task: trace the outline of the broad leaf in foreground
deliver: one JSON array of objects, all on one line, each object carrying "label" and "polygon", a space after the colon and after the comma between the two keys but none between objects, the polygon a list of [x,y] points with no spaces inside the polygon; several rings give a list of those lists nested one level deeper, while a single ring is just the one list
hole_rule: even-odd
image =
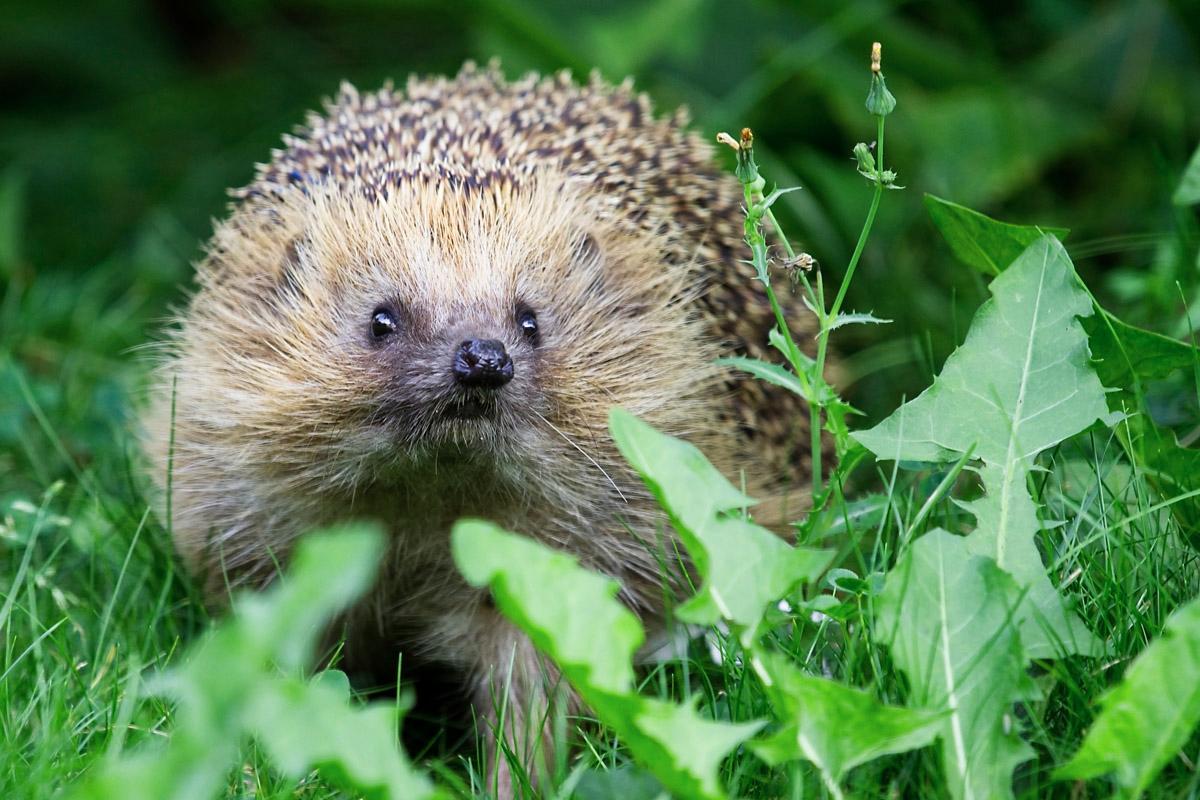
[{"label": "broad leaf in foreground", "polygon": [[780,729],[767,739],[753,743],[751,749],[769,764],[776,765],[801,759],[813,762],[831,791],[841,794],[837,786],[846,772],[856,766],[884,755],[912,750],[930,744],[940,732],[947,712],[904,708],[885,705],[865,691],[826,679],[804,674],[787,659],[773,653],[761,653],[757,657],[769,680],[766,687],[776,713],[782,723]]},{"label": "broad leaf in foreground", "polygon": [[833,551],[792,547],[770,531],[745,519],[740,512],[756,502],[731,485],[693,445],[662,433],[620,408],[610,411],[610,429],[620,451],[668,513],[703,582],[699,593],[676,611],[679,619],[700,624],[714,624],[722,618],[741,627],[744,641],[753,641],[767,606],[785,596],[801,582],[815,580],[829,564]]},{"label": "broad leaf in foreground", "polygon": [[614,730],[639,763],[653,773],[664,787],[682,797],[718,800],[724,796],[717,773],[722,759],[762,726],[758,723],[730,724],[710,721],[688,706],[637,696],[631,661],[645,634],[635,616],[615,598],[620,586],[615,581],[581,568],[576,559],[482,521],[468,519],[457,523],[452,534],[452,550],[457,567],[473,586],[489,586],[500,611],[528,635],[537,648],[551,658],[599,719]]},{"label": "broad leaf in foreground", "polygon": [[1062,779],[1085,779],[1113,773],[1125,796],[1137,796],[1147,789],[1161,768],[1184,747],[1200,720],[1200,600],[1194,600],[1173,613],[1167,622],[1162,636],[1151,643],[1129,668],[1121,682],[1107,692],[1100,700],[1103,710],[1092,726],[1079,750],[1070,761],[1056,771],[1055,777]]},{"label": "broad leaf in foreground", "polygon": [[[1131,413],[1142,406],[1146,384],[1168,377],[1178,369],[1194,369],[1200,360],[1195,348],[1187,343],[1129,325],[1096,305],[1097,313],[1081,320],[1093,359],[1092,366],[1104,386],[1118,388],[1107,395],[1108,408],[1114,412]],[[928,194],[925,199],[926,207],[958,258],[985,273],[1001,272],[1031,242],[1041,234],[1041,228],[1004,223]],[[1177,445],[1173,432],[1158,429],[1143,413],[1118,428],[1118,435],[1130,458],[1141,467],[1156,490],[1166,499],[1200,488],[1197,452]],[[1185,533],[1200,529],[1200,502],[1187,500],[1173,503],[1169,509]],[[1186,186],[1200,186],[1200,154],[1193,159],[1179,191],[1184,192]],[[1200,540],[1194,533],[1190,538],[1194,545]]]},{"label": "broad leaf in foreground", "polygon": [[1024,669],[1025,657],[1013,616],[1021,594],[1010,575],[1000,570],[992,559],[970,553],[966,540],[938,529],[925,534],[912,545],[889,574],[876,606],[879,639],[888,645],[897,666],[906,674],[910,687],[909,705],[927,709],[949,709],[949,714],[939,724],[944,771],[951,795],[958,800],[983,800],[1012,797],[1012,774],[1015,767],[1035,754],[1018,736],[1012,714],[1014,704],[1035,698],[1036,690]]},{"label": "broad leaf in foreground", "polygon": [[993,297],[980,308],[963,345],[950,356],[933,385],[874,428],[854,436],[880,458],[922,461],[947,461],[971,449],[983,463],[980,473],[987,497],[973,505],[978,525],[969,538],[970,551],[991,557],[1029,592],[1018,615],[1031,657],[1040,657],[1073,653],[1100,654],[1102,645],[1064,605],[1050,583],[1033,537],[1041,527],[1026,483],[1039,453],[1101,421],[1114,422],[1106,406],[1104,389],[1088,362],[1087,340],[1077,318],[1093,313],[1089,297],[1079,287],[1070,261],[1058,240],[1046,235],[1032,245],[990,285]]},{"label": "broad leaf in foreground", "polygon": [[314,768],[337,785],[354,787],[366,800],[399,800],[431,796],[428,780],[413,769],[405,756],[396,746],[399,711],[393,704],[377,703],[357,707],[351,702],[349,682],[341,672],[325,672],[310,682],[293,677],[269,683],[248,700],[246,716],[257,740],[270,756],[271,762],[285,774],[300,778]]},{"label": "broad leaf in foreground", "polygon": [[328,621],[369,586],[383,546],[379,531],[346,527],[303,539],[288,572],[270,591],[237,599],[234,615],[221,623],[185,656],[183,664],[160,675],[150,687],[177,702],[173,728],[166,744],[111,761],[84,780],[70,797],[79,800],[211,800],[225,784],[230,769],[236,765],[241,743],[251,736],[257,737],[278,769],[298,780],[315,768],[334,781],[374,800],[419,800],[443,796],[407,761],[396,740],[397,708],[382,703],[364,708],[351,703],[345,679],[337,689],[331,673],[309,683],[294,676],[312,660],[314,644]]}]

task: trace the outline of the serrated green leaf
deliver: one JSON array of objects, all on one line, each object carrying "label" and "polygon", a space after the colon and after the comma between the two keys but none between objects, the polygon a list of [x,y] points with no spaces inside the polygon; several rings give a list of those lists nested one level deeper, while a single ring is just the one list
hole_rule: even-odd
[{"label": "serrated green leaf", "polygon": [[433,788],[425,777],[416,772],[396,744],[399,714],[395,705],[378,703],[363,707],[352,706],[347,680],[329,680],[327,672],[311,681],[289,678],[268,683],[248,699],[246,717],[257,739],[272,761],[284,774],[299,779],[315,768],[325,777],[337,784],[352,789],[368,800],[394,800],[434,796]]},{"label": "serrated green leaf", "polygon": [[1172,196],[1172,202],[1177,205],[1192,205],[1200,202],[1200,147],[1197,147],[1184,171],[1179,184]]},{"label": "serrated green leaf", "polygon": [[893,320],[875,317],[872,312],[840,312],[834,321],[826,329],[823,334],[844,326],[856,324],[890,324]]},{"label": "serrated green leaf", "polygon": [[723,618],[742,627],[746,641],[752,641],[766,607],[790,592],[797,584],[815,579],[832,560],[832,551],[792,547],[770,531],[745,519],[738,512],[755,502],[731,485],[693,445],[659,432],[622,409],[614,408],[609,415],[610,430],[620,451],[645,482],[670,517],[703,581],[699,593],[676,611],[681,620],[710,625]]},{"label": "serrated green leaf", "polygon": [[1113,772],[1123,796],[1134,797],[1144,792],[1164,765],[1184,747],[1200,720],[1200,600],[1194,600],[1175,611],[1167,621],[1163,634],[1146,648],[1129,668],[1121,682],[1107,692],[1100,701],[1103,710],[1090,729],[1077,753],[1054,773],[1057,779],[1089,779]]},{"label": "serrated green leaf", "polygon": [[987,497],[973,506],[979,524],[970,537],[971,551],[990,556],[1029,590],[1020,617],[1031,656],[1102,652],[1101,643],[1067,610],[1050,584],[1033,539],[1040,526],[1026,482],[1038,454],[1099,421],[1115,422],[1106,405],[1104,390],[1088,362],[1087,340],[1077,318],[1093,313],[1089,297],[1079,287],[1070,261],[1058,240],[1047,235],[1034,243],[990,285],[993,297],[980,308],[963,345],[951,355],[932,386],[873,429],[853,435],[880,458],[922,461],[949,461],[972,448],[985,467],[980,471]]},{"label": "serrated green leaf", "polygon": [[1015,225],[999,221],[961,205],[926,193],[924,197],[925,206],[933,221],[959,260],[987,275],[1000,275],[1030,244],[1049,233],[1062,241],[1070,232],[1063,228]]},{"label": "serrated green leaf", "polygon": [[781,728],[767,739],[752,743],[751,749],[772,766],[804,758],[816,765],[829,784],[838,784],[849,769],[884,755],[912,750],[930,744],[938,735],[949,712],[912,709],[885,705],[867,692],[826,679],[804,674],[788,660],[772,653],[761,653],[757,657],[770,680],[766,687],[776,713],[782,723]]},{"label": "serrated green leaf", "polygon": [[[1092,364],[1103,386],[1118,388],[1107,395],[1109,408],[1115,412],[1136,409],[1142,401],[1142,385],[1166,378],[1179,369],[1196,368],[1197,350],[1189,344],[1127,324],[1096,305],[1099,313],[1081,319],[1093,359]],[[1039,235],[1039,228],[1004,223],[936,197],[926,195],[926,204],[937,225],[960,259],[983,271],[991,271],[1008,257],[1008,253],[1019,250]],[[1152,482],[1163,497],[1188,492],[1200,486],[1192,451],[1176,447],[1173,434],[1158,429],[1148,422],[1141,422],[1131,437],[1125,429],[1118,430],[1123,446],[1137,464],[1155,476]],[[1196,530],[1200,519],[1200,503],[1185,501],[1171,505],[1171,512],[1185,531]],[[1002,255],[994,258],[976,253],[986,242],[986,247]],[[1131,439],[1141,441],[1137,446],[1131,445]]]},{"label": "serrated green leaf", "polygon": [[498,608],[556,663],[567,680],[601,721],[612,727],[640,764],[650,770],[665,788],[682,797],[719,800],[725,796],[718,777],[719,764],[726,755],[761,727],[761,723],[735,724],[717,723],[700,715],[691,707],[637,696],[634,685],[631,659],[645,635],[633,614],[616,600],[617,582],[581,568],[574,557],[554,551],[483,521],[463,520],[452,531],[452,552],[459,569],[473,586],[490,586]]},{"label": "serrated green leaf", "polygon": [[299,777],[318,767],[350,787],[380,800],[420,800],[441,797],[426,779],[411,769],[395,741],[396,709],[383,704],[364,709],[350,705],[345,686],[327,678],[308,683],[293,677],[312,659],[314,643],[330,619],[366,589],[373,578],[383,545],[383,536],[376,527],[345,526],[303,538],[287,571],[269,591],[237,597],[232,614],[190,650],[182,664],[153,679],[149,689],[176,700],[175,725],[166,744],[110,761],[79,784],[69,796],[75,800],[211,800],[223,786],[245,737],[257,735],[283,771]]},{"label": "serrated green leaf", "polygon": [[875,606],[880,640],[888,644],[896,665],[906,674],[910,686],[909,705],[927,709],[949,709],[949,715],[940,722],[941,751],[948,787],[953,797],[977,800],[1012,797],[1012,775],[1015,767],[1035,754],[1018,736],[1012,710],[1015,703],[1035,699],[1036,689],[1024,670],[1025,657],[1013,618],[1021,594],[1011,576],[999,569],[994,561],[971,553],[965,540],[939,529],[927,533],[909,548],[886,578],[884,589]]}]

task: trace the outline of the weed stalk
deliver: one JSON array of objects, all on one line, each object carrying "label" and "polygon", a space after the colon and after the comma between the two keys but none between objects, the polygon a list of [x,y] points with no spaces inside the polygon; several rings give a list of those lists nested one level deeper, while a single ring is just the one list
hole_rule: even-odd
[{"label": "weed stalk", "polygon": [[[795,189],[776,189],[764,196],[765,183],[754,157],[752,130],[744,127],[738,140],[726,133],[718,134],[718,141],[731,147],[737,154],[735,173],[743,187],[745,206],[744,238],[752,253],[752,264],[770,303],[789,364],[799,380],[809,408],[811,439],[812,491],[815,504],[823,490],[822,443],[823,422],[831,404],[840,399],[824,379],[830,332],[839,325],[839,314],[868,240],[885,189],[896,189],[894,172],[884,168],[885,117],[895,109],[896,101],[887,88],[881,69],[881,44],[873,43],[871,59],[871,84],[866,103],[867,109],[876,119],[877,128],[874,149],[862,142],[854,148],[859,173],[874,183],[874,193],[854,250],[831,306],[826,310],[822,276],[818,269],[813,282],[806,273],[812,269],[812,259],[804,254],[797,254],[775,217],[771,207],[780,196]],[[769,222],[787,257],[786,264],[803,287],[805,301],[818,318],[816,359],[809,358],[797,346],[771,282],[769,250],[763,224],[764,219]]]}]

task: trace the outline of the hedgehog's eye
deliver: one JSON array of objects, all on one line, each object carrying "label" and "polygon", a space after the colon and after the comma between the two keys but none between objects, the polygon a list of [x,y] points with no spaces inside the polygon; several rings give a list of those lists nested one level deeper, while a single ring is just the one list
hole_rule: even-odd
[{"label": "hedgehog's eye", "polygon": [[398,323],[393,313],[384,307],[374,310],[371,320],[370,330],[373,337],[378,340],[397,333],[398,329]]},{"label": "hedgehog's eye", "polygon": [[525,337],[536,345],[539,339],[539,329],[536,315],[532,310],[524,309],[518,313],[517,321],[520,328]]}]

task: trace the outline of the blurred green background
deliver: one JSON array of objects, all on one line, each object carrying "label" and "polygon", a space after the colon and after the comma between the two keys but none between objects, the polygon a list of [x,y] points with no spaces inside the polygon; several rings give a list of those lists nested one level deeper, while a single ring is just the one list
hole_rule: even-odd
[{"label": "blurred green background", "polygon": [[[1069,248],[1088,284],[1128,321],[1181,337],[1199,317],[1195,213],[1171,206],[1170,193],[1200,137],[1200,7],[1185,3],[1053,0],[1026,4],[737,2],[705,0],[594,3],[485,0],[464,3],[349,0],[130,2],[5,3],[0,24],[0,497],[35,492],[76,464],[127,466],[129,401],[137,397],[145,363],[136,348],[152,338],[170,304],[180,302],[213,217],[224,214],[227,187],[244,184],[286,132],[346,78],[366,88],[416,72],[454,72],[465,59],[500,58],[507,74],[568,68],[581,76],[594,67],[614,81],[631,74],[662,110],[687,103],[703,135],[753,126],[769,179],[804,189],[786,196],[782,217],[793,239],[817,258],[828,277],[839,278],[862,222],[871,192],[849,158],[854,143],[873,139],[873,122],[864,110],[870,43],[884,42],[884,71],[900,106],[888,120],[887,161],[907,190],[888,193],[848,306],[896,321],[892,325],[839,331],[851,401],[875,416],[922,388],[961,334],[985,292],[983,280],[955,263],[922,209],[922,193],[932,192],[1007,220],[1070,227]],[[1194,401],[1171,397],[1163,413],[1194,416]]]}]

